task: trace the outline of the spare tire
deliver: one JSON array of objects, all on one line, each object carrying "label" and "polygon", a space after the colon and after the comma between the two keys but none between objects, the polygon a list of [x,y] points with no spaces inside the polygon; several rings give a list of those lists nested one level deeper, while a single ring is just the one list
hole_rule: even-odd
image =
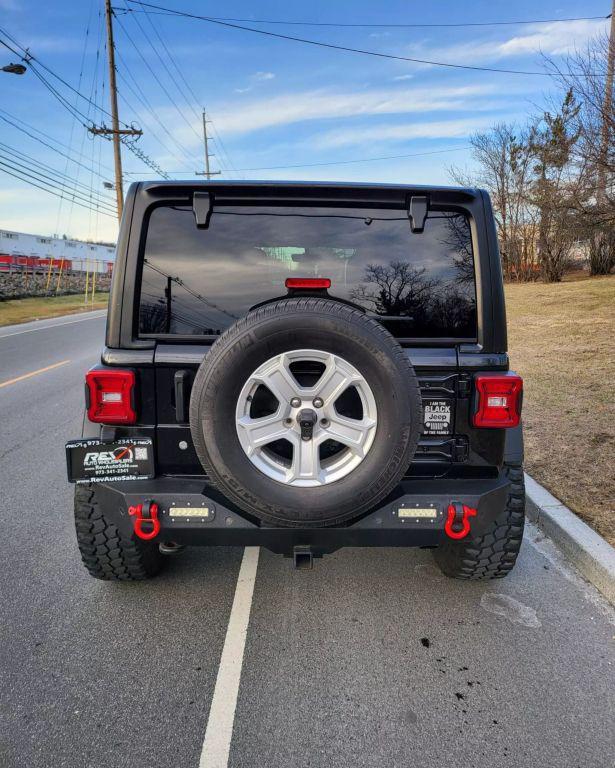
[{"label": "spare tire", "polygon": [[404,350],[382,325],[357,308],[334,300],[308,297],[283,299],[257,308],[235,323],[215,342],[196,374],[190,401],[190,426],[196,451],[211,483],[242,509],[268,523],[285,526],[313,527],[338,524],[363,514],[388,495],[406,472],[418,444],[421,421],[421,400],[415,373]]}]

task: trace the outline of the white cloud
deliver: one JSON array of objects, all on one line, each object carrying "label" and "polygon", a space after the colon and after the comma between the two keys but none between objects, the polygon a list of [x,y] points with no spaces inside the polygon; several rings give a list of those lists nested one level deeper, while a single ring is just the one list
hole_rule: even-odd
[{"label": "white cloud", "polygon": [[393,78],[394,81],[401,81],[410,80],[414,78],[414,74],[406,74],[398,75],[394,77]]},{"label": "white cloud", "polygon": [[511,38],[499,46],[501,56],[518,55],[540,51],[552,55],[565,54],[584,44],[592,37],[605,30],[606,21],[579,21],[567,23],[554,23],[537,27],[530,27],[531,31],[527,34]]},{"label": "white cloud", "polygon": [[271,72],[263,71],[258,71],[250,76],[252,80],[259,81],[266,81],[271,80],[275,78],[275,74]]},{"label": "white cloud", "polygon": [[419,58],[426,58],[444,62],[470,65],[512,57],[542,53],[553,56],[565,54],[583,46],[590,39],[606,29],[606,21],[596,20],[595,21],[555,22],[547,24],[529,25],[524,28],[524,34],[514,36],[506,39],[476,40],[446,47],[430,46],[429,41],[423,41],[407,48],[408,55]]},{"label": "white cloud", "polygon": [[405,141],[421,139],[464,138],[476,131],[488,127],[493,121],[493,117],[487,115],[481,118],[476,117],[453,120],[432,121],[421,123],[415,122],[395,125],[387,124],[334,130],[320,135],[312,142],[312,146],[321,149],[326,149],[352,145],[369,144],[382,141]]},{"label": "white cloud", "polygon": [[490,109],[489,103],[476,103],[477,97],[484,97],[495,93],[497,88],[492,85],[462,87],[396,89],[349,92],[338,92],[326,90],[287,94],[268,99],[254,100],[239,106],[235,103],[212,105],[212,113],[215,117],[218,129],[224,134],[241,134],[265,128],[290,124],[309,120],[384,114],[400,114],[421,112],[478,109]]}]

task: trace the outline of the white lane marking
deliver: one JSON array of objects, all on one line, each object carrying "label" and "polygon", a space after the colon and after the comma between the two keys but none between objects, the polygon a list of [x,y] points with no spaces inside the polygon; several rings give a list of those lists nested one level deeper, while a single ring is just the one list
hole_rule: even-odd
[{"label": "white lane marking", "polygon": [[57,327],[60,327],[86,321],[99,319],[105,316],[106,312],[103,309],[102,314],[98,314],[94,316],[90,316],[86,318],[82,318],[62,323],[56,323],[51,325],[47,325],[42,327],[24,330],[6,334],[0,334],[0,339],[32,332],[41,331]]},{"label": "white lane marking", "polygon": [[219,667],[198,768],[227,768],[234,722],[246,640],[259,555],[259,547],[245,547],[243,555]]}]

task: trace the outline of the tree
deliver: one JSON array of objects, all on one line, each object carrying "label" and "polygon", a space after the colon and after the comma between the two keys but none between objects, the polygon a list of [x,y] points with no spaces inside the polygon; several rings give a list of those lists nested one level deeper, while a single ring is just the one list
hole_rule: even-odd
[{"label": "tree", "polygon": [[368,285],[362,284],[352,291],[351,298],[364,306],[371,305],[373,311],[382,316],[405,316],[413,318],[418,325],[425,319],[432,292],[438,285],[438,281],[425,278],[426,269],[413,267],[409,262],[392,261],[389,265],[381,265],[367,264],[364,279]]},{"label": "tree", "polygon": [[479,166],[478,174],[470,176],[453,167],[449,172],[454,181],[464,185],[485,187],[490,193],[495,217],[504,274],[507,280],[533,280],[537,274],[535,266],[536,216],[529,203],[528,192],[531,175],[530,132],[527,128],[518,129],[514,124],[499,123],[488,131],[471,135],[472,156]]},{"label": "tree", "polygon": [[529,133],[528,149],[531,162],[531,176],[527,193],[530,203],[537,209],[539,218],[537,247],[542,276],[548,283],[561,281],[573,245],[578,236],[573,201],[577,199],[582,188],[582,179],[572,161],[575,147],[579,139],[578,122],[579,106],[571,89],[569,88],[558,111],[554,113],[546,112],[532,127]]},{"label": "tree", "polygon": [[613,232],[615,225],[615,102],[613,92],[612,62],[609,73],[609,36],[605,34],[593,38],[584,50],[566,57],[561,67],[547,58],[547,66],[556,76],[564,89],[573,93],[579,107],[574,119],[574,126],[579,138],[572,150],[573,160],[579,177],[582,181],[582,189],[575,199],[571,201],[571,206],[579,215],[579,222],[589,241],[590,274],[608,274],[615,266],[615,236]]}]

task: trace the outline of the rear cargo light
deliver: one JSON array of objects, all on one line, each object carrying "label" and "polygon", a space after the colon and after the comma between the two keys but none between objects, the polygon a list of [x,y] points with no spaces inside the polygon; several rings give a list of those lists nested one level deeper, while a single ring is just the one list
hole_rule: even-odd
[{"label": "rear cargo light", "polygon": [[331,280],[328,278],[287,278],[285,282],[285,287],[288,289],[327,289],[331,287]]},{"label": "rear cargo light", "polygon": [[136,420],[134,405],[135,373],[130,370],[93,369],[86,374],[86,398],[88,418],[91,422],[110,424],[133,424]]},{"label": "rear cargo light", "polygon": [[523,381],[520,376],[510,373],[504,374],[478,374],[475,378],[475,383],[477,394],[477,407],[474,415],[473,422],[475,427],[500,428],[516,427],[520,420]]}]

